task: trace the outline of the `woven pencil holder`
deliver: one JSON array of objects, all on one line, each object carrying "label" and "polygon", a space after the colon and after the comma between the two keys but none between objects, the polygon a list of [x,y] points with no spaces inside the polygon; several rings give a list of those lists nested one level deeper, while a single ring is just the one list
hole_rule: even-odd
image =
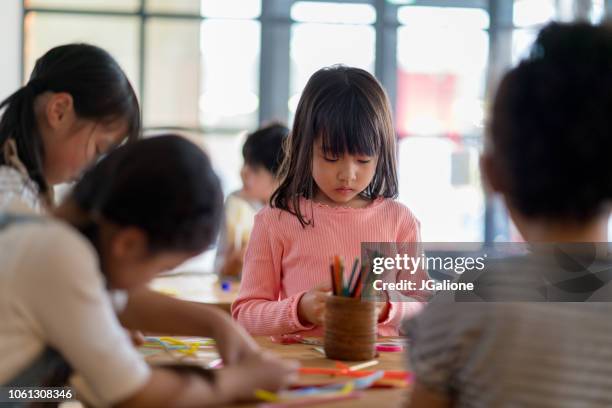
[{"label": "woven pencil holder", "polygon": [[376,311],[374,302],[365,302],[358,298],[330,296],[326,300],[324,343],[325,353],[328,359],[354,361],[369,360],[375,357],[376,331]]}]

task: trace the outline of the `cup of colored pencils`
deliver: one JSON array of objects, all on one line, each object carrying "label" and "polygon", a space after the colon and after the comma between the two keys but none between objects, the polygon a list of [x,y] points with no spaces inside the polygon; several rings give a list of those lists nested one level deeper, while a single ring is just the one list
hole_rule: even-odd
[{"label": "cup of colored pencils", "polygon": [[365,271],[359,270],[359,259],[354,260],[350,274],[344,272],[344,262],[341,257],[335,256],[330,268],[333,294],[326,299],[324,342],[326,356],[331,359],[352,361],[369,360],[375,357],[376,333],[376,310],[374,302],[362,301],[361,296]]}]

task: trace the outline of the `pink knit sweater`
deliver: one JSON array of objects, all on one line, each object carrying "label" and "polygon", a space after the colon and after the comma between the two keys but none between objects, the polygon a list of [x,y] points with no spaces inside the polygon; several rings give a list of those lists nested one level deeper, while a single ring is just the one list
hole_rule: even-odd
[{"label": "pink knit sweater", "polygon": [[[297,307],[303,294],[318,284],[331,281],[329,269],[330,259],[335,255],[342,255],[348,264],[356,257],[360,257],[360,246],[362,242],[418,242],[420,238],[419,222],[407,207],[391,199],[378,199],[365,208],[358,209],[342,207],[332,207],[304,199],[301,204],[302,212],[308,220],[311,214],[315,225],[303,228],[296,217],[285,211],[268,207],[264,208],[256,215],[254,228],[246,252],[239,295],[232,307],[232,316],[253,335],[274,335],[299,332],[311,336],[322,335],[322,328],[303,324],[298,320]],[[398,328],[402,319],[413,315],[421,309],[421,301],[407,302],[391,302],[388,315],[378,326],[378,335],[389,336],[398,335]],[[426,273],[421,271],[412,279],[417,280],[426,278]]]}]

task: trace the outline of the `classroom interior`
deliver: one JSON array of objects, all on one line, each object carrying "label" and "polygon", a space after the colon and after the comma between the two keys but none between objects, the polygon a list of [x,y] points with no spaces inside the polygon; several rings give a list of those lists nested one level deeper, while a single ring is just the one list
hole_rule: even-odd
[{"label": "classroom interior", "polygon": [[[140,102],[145,136],[171,131],[181,133],[208,151],[226,196],[240,188],[241,148],[248,133],[273,120],[291,127],[298,101],[309,76],[326,65],[341,64],[362,68],[375,75],[390,98],[398,146],[399,201],[409,207],[421,223],[422,242],[488,243],[522,241],[500,198],[487,192],[482,185],[479,162],[491,99],[502,75],[525,56],[541,28],[551,21],[587,21],[598,24],[612,14],[612,0],[115,0],[0,0],[0,96],[1,100],[27,81],[36,59],[50,48],[63,43],[86,42],[105,48],[119,63],[134,86]],[[214,247],[152,283],[154,290],[186,300],[217,305],[228,312],[238,293],[238,282],[220,280],[216,275]],[[325,370],[352,370],[323,359],[320,344],[305,344],[302,339],[282,339],[287,343],[295,342],[293,350],[267,339],[257,341],[285,357],[298,359],[316,375],[329,375]],[[215,354],[194,339],[155,338],[164,349],[178,347],[172,353],[215,363]],[[333,406],[385,406],[381,398],[398,403],[405,397],[402,387],[394,388],[391,374],[386,396],[369,392]],[[400,354],[388,353],[377,360],[378,368],[398,373],[405,368]],[[390,338],[379,346],[395,350],[403,346]],[[164,358],[151,351],[152,360]],[[59,196],[70,187],[61,186]]]}]

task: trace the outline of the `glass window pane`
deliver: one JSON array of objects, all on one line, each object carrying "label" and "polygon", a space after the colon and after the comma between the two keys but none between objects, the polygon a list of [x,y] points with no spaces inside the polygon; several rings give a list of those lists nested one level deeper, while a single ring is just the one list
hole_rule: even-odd
[{"label": "glass window pane", "polygon": [[478,149],[461,145],[447,138],[410,137],[399,140],[399,179],[400,193],[399,200],[407,205],[421,222],[421,239],[425,242],[463,242],[482,241],[484,236],[484,196],[480,182],[478,163]]},{"label": "glass window pane", "polygon": [[590,18],[591,22],[595,24],[599,23],[604,19],[605,15],[605,1],[603,0],[591,0],[591,9]]},{"label": "glass window pane", "polygon": [[175,13],[198,14],[211,18],[241,18],[248,19],[257,18],[261,13],[261,0],[146,0],[146,9],[151,12],[162,12]]},{"label": "glass window pane", "polygon": [[25,6],[29,8],[42,8],[67,9],[88,10],[111,11],[136,11],[140,5],[140,0],[26,0]]},{"label": "glass window pane", "polygon": [[201,10],[201,0],[145,0],[145,9],[149,12],[157,12],[193,14],[199,15]]},{"label": "glass window pane", "polygon": [[515,26],[520,27],[524,27],[538,25],[542,25],[554,19],[556,14],[555,0],[515,0],[513,7],[513,21]]},{"label": "glass window pane", "polygon": [[260,23],[256,21],[224,20],[207,20],[202,23],[201,32],[201,73],[202,77],[201,94],[199,103],[201,123],[209,127],[220,127],[234,129],[254,128],[257,124],[259,103],[259,70],[260,48]]},{"label": "glass window pane", "polygon": [[[396,126],[401,135],[442,135],[455,136],[459,134],[480,134],[482,130],[485,75],[488,52],[488,36],[484,31],[467,28],[461,29],[445,29],[403,26],[398,31],[398,86],[396,112]],[[427,43],[421,40],[428,37]]]},{"label": "glass window pane", "polygon": [[517,29],[512,31],[512,61],[513,65],[516,64],[528,56],[530,49],[534,42],[537,36],[538,31],[533,29]]},{"label": "glass window pane", "polygon": [[452,27],[460,29],[466,28],[471,29],[485,29],[489,27],[489,16],[487,11],[483,9],[473,8],[435,7],[413,6],[407,6],[398,8],[398,19],[401,24],[408,25],[412,27],[430,28],[450,28]]},{"label": "glass window pane", "polygon": [[374,73],[375,39],[375,29],[369,26],[319,24],[294,24],[292,28],[291,48],[290,87],[290,96],[289,105],[290,115],[293,116],[302,90],[310,76],[317,70],[323,67],[339,63],[364,69],[370,72]]},{"label": "glass window pane", "polygon": [[309,2],[305,1],[294,4],[291,9],[291,18],[296,21],[301,22],[335,23],[356,24],[373,24],[376,20],[376,10],[372,5],[364,4],[346,4],[318,2]]},{"label": "glass window pane", "polygon": [[28,79],[36,60],[53,46],[74,42],[84,42],[99,46],[108,51],[118,62],[128,77],[137,92],[139,76],[138,71],[138,35],[139,19],[135,17],[120,17],[50,14],[31,12],[25,16],[25,35],[24,54],[25,58],[24,77]]},{"label": "glass window pane", "polygon": [[200,21],[190,21],[152,18],[148,21],[146,27],[146,39],[145,86],[143,109],[144,122],[145,126],[174,126],[195,127],[199,126],[199,112],[198,103],[200,92]]},{"label": "glass window pane", "polygon": [[489,22],[482,15],[483,9],[473,9],[474,13],[466,13],[467,9],[412,7],[402,7],[402,21],[411,23],[398,29],[396,128],[402,137],[399,144],[399,166],[400,200],[413,210],[422,223],[423,241],[477,241],[483,239],[483,218],[484,198],[480,183],[477,146],[483,131],[483,114],[485,81],[488,52],[488,34],[483,29]]}]

